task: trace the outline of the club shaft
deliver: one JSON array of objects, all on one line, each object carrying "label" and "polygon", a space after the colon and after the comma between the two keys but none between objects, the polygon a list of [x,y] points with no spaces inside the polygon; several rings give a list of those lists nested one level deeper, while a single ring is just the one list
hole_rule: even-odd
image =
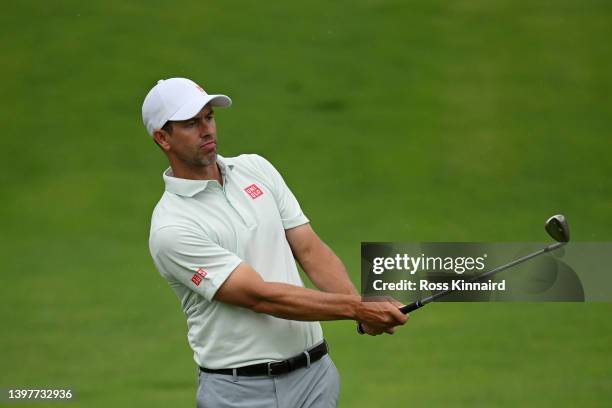
[{"label": "club shaft", "polygon": [[[522,257],[511,262],[500,266],[494,269],[475,276],[469,279],[465,280],[465,282],[474,282],[496,274],[540,255],[558,249],[567,243],[565,242],[557,242],[537,251]],[[447,290],[439,292],[422,299],[420,299],[410,304],[404,306],[400,308],[400,311],[405,314],[418,309],[435,300],[456,291],[456,289],[447,289]]]}]

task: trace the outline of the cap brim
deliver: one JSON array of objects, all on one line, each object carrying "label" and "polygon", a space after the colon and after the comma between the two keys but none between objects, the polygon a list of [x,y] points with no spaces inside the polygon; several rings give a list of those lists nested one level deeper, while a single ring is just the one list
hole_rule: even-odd
[{"label": "cap brim", "polygon": [[210,103],[212,106],[227,107],[231,106],[232,102],[228,96],[224,95],[199,95],[199,96],[186,103],[175,113],[167,120],[178,121],[187,120],[197,115],[204,106]]}]

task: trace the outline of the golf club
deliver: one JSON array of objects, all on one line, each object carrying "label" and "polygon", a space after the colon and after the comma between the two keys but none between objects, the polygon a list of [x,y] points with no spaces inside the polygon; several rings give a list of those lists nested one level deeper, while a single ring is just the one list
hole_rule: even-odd
[{"label": "golf club", "polygon": [[[545,229],[550,236],[557,242],[547,246],[540,250],[520,258],[501,266],[473,277],[464,282],[473,282],[493,275],[524,262],[528,260],[543,254],[557,249],[565,245],[569,242],[570,236],[569,227],[565,216],[560,214],[550,217],[545,224]],[[404,306],[399,309],[402,313],[407,314],[422,307],[435,300],[455,291],[454,289],[449,289],[437,293]]]}]

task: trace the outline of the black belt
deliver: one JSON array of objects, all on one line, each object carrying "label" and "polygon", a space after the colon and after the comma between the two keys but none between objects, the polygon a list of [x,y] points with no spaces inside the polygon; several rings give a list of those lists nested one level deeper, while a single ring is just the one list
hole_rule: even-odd
[{"label": "black belt", "polygon": [[319,360],[329,352],[325,340],[322,343],[300,354],[283,361],[256,364],[247,366],[240,367],[233,369],[211,369],[200,367],[201,371],[208,373],[244,376],[273,376],[288,373],[299,368],[306,367],[312,363]]}]

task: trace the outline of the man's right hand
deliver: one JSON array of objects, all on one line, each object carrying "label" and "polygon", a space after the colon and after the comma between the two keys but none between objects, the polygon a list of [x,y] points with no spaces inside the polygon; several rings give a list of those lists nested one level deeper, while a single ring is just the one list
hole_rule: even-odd
[{"label": "man's right hand", "polygon": [[362,302],[361,309],[358,314],[358,321],[365,333],[374,336],[384,333],[393,334],[397,326],[405,324],[408,319],[408,315],[401,313],[399,309],[403,304],[391,298],[386,298],[379,300]]}]

